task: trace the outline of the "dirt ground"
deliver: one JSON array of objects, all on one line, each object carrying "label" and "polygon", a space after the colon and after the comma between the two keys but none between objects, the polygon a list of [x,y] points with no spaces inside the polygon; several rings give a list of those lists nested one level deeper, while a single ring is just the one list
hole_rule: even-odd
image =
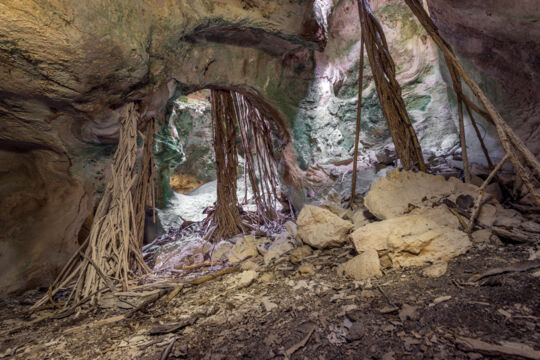
[{"label": "dirt ground", "polygon": [[[445,275],[437,279],[423,277],[421,269],[390,270],[382,278],[365,282],[352,281],[337,275],[336,266],[355,255],[352,247],[317,252],[306,260],[315,266],[315,275],[300,276],[295,265],[284,258],[277,264],[258,268],[257,278],[247,287],[238,287],[238,273],[227,274],[199,285],[185,286],[179,294],[166,304],[162,298],[147,308],[126,319],[114,321],[122,310],[84,310],[61,319],[50,319],[24,329],[8,332],[25,321],[22,313],[43,293],[29,292],[2,305],[0,312],[0,358],[33,359],[276,359],[480,359],[490,351],[470,350],[460,339],[471,338],[494,344],[536,349],[540,349],[540,273],[539,269],[491,276],[474,283],[469,282],[471,276],[495,267],[527,260],[535,250],[531,245],[507,245],[500,247],[489,246],[474,247],[466,254],[451,261]],[[31,316],[35,318],[47,313],[43,311]],[[109,323],[98,326],[106,318]]]}]

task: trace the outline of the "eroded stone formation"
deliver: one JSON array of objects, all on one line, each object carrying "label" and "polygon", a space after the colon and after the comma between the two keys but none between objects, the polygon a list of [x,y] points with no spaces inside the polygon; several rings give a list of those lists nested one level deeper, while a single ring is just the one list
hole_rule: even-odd
[{"label": "eroded stone formation", "polygon": [[[301,168],[350,159],[356,107],[359,48],[359,28],[355,1],[305,0],[156,1],[142,0],[123,0],[111,2],[49,0],[0,3],[0,272],[0,289],[10,292],[49,284],[76,248],[103,190],[118,136],[119,117],[125,104],[136,101],[143,110],[141,123],[150,117],[166,123],[174,111],[185,111],[172,103],[180,97],[204,88],[221,88],[243,92],[274,120],[285,123],[290,133],[282,140],[295,148]],[[534,0],[513,7],[510,13],[502,0],[488,6],[458,1],[428,0],[430,10],[442,31],[484,86],[505,116],[534,152],[538,155],[538,89],[536,57],[540,35],[533,25],[538,19]],[[433,44],[400,0],[378,0],[371,3],[382,22],[397,64],[398,79],[403,86],[405,102],[427,155],[456,153],[458,138],[456,128],[455,101],[449,90],[447,73]],[[388,162],[392,147],[376,95],[371,74],[366,70],[363,93],[365,103],[361,138],[363,163]],[[203,123],[197,114],[176,127],[193,122],[179,134],[185,146],[198,150],[190,131]],[[271,245],[256,245],[268,258],[293,248],[288,237]],[[183,163],[196,179],[207,182],[212,176],[211,171],[202,175],[191,162]],[[483,123],[489,148],[497,155],[498,148],[493,130]],[[482,162],[481,153],[471,135],[472,160]],[[374,247],[382,264],[392,257],[378,246]],[[424,230],[436,231],[437,221]],[[400,221],[394,216],[386,221]]]}]

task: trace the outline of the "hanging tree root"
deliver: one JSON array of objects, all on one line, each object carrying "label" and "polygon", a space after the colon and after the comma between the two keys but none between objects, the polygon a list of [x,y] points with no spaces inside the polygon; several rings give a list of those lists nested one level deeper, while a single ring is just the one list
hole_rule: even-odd
[{"label": "hanging tree root", "polygon": [[273,130],[269,120],[242,94],[234,92],[235,106],[235,112],[240,131],[241,143],[241,147],[244,155],[247,171],[257,210],[258,221],[265,224],[278,219],[277,202],[280,195],[277,168],[271,136]]},{"label": "hanging tree root", "polygon": [[115,291],[117,286],[125,291],[128,287],[128,281],[135,275],[150,271],[142,257],[135,208],[132,194],[137,178],[135,170],[136,158],[137,123],[140,118],[132,102],[125,107],[121,118],[119,143],[115,153],[111,171],[111,176],[97,209],[89,236],[83,244],[66,265],[52,285],[52,291],[34,305],[33,309],[40,307],[61,290],[71,289],[71,292],[63,307],[89,300],[95,303],[106,288]]},{"label": "hanging tree root", "polygon": [[402,97],[401,88],[396,79],[395,64],[390,54],[389,48],[381,25],[371,10],[368,0],[358,0],[358,4],[362,29],[362,36],[365,41],[367,53],[374,78],[380,102],[395,146],[396,152],[406,170],[417,168],[422,171],[426,171],[426,166],[423,158],[422,151],[415,132],[410,120]]},{"label": "hanging tree root", "polygon": [[[355,201],[356,193],[357,169],[359,141],[360,127],[361,123],[362,105],[363,76],[364,70],[364,33],[362,30],[361,34],[360,57],[359,68],[358,91],[358,96],[357,113],[355,135],[354,151],[353,160],[353,169],[351,189],[351,197],[348,206],[352,208]],[[361,19],[361,9],[359,4],[358,8],[359,12],[359,19]]]},{"label": "hanging tree root", "polygon": [[237,170],[238,162],[236,140],[236,123],[234,115],[234,107],[232,95],[229,91],[221,90],[211,90],[213,137],[216,161],[217,181],[217,200],[214,212],[209,217],[209,221],[207,225],[211,229],[209,238],[213,238],[215,242],[231,237],[243,231],[237,195]]},{"label": "hanging tree root", "polygon": [[[450,45],[443,39],[439,33],[438,29],[428,14],[419,0],[405,0],[405,1],[419,21],[443,53],[448,68],[453,77],[455,85],[463,80],[485,109],[485,112],[473,103],[462,91],[460,85],[454,87],[458,97],[458,103],[462,101],[466,104],[468,111],[473,110],[495,126],[501,145],[512,164],[518,176],[523,182],[538,205],[540,205],[540,197],[535,188],[535,182],[540,181],[540,164],[535,157],[514,132],[510,127],[502,118],[485,94],[472,78],[467,73],[451,49]],[[487,151],[482,147],[487,159],[488,158]],[[471,121],[475,124],[474,117],[471,116]],[[488,159],[488,164],[492,161]]]},{"label": "hanging tree root", "polygon": [[138,243],[142,249],[143,243],[145,219],[145,214],[146,208],[153,208],[153,222],[156,223],[155,202],[155,163],[153,153],[154,143],[155,121],[154,119],[150,119],[146,126],[146,130],[140,174],[135,192],[135,216],[137,229]]},{"label": "hanging tree root", "polygon": [[[216,241],[227,238],[250,229],[255,231],[260,223],[267,225],[278,220],[280,216],[277,210],[277,202],[280,196],[277,168],[277,164],[274,153],[271,135],[274,130],[270,121],[244,95],[224,90],[212,90],[212,113],[218,187],[216,207],[210,210],[204,226],[207,234],[204,239]],[[238,150],[242,150],[244,157],[245,179],[249,181],[257,209],[256,213],[248,213],[241,210],[236,193],[238,158]],[[237,137],[241,138],[238,147],[237,143]],[[247,200],[247,182],[246,187],[245,200]]]}]

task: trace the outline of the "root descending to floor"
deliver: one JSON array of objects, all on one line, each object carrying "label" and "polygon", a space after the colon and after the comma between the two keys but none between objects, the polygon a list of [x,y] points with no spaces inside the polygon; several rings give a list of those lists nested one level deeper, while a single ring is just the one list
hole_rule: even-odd
[{"label": "root descending to floor", "polygon": [[[137,178],[136,170],[137,144],[137,124],[139,116],[134,104],[129,104],[124,109],[121,121],[119,144],[115,154],[112,166],[111,177],[96,212],[89,236],[79,250],[70,260],[51,287],[48,296],[40,300],[34,307],[38,307],[49,300],[53,301],[53,296],[59,292],[67,289],[72,290],[64,306],[76,306],[89,300],[97,300],[103,291],[108,290],[114,292],[119,287],[126,291],[128,287],[128,281],[136,274],[150,271],[143,259],[138,233],[137,218],[135,211],[138,207],[133,198],[134,188]],[[148,197],[144,196],[145,202]]]},{"label": "root descending to floor", "polygon": [[[273,129],[270,120],[245,96],[239,93],[223,90],[212,90],[212,114],[217,174],[217,200],[215,208],[211,210],[206,222],[207,238],[216,241],[228,238],[247,230],[257,230],[261,224],[268,225],[279,220],[281,215],[278,210],[278,202],[281,196],[278,177],[277,163],[275,158],[272,140]],[[255,212],[245,212],[241,210],[236,191],[238,160],[238,150],[244,155],[244,175],[249,181],[253,194],[255,204],[257,208]],[[244,201],[247,202],[247,187]]]}]

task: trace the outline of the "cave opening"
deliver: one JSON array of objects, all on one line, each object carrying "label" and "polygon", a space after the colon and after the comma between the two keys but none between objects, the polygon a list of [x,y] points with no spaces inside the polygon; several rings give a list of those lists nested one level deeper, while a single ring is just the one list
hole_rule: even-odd
[{"label": "cave opening", "polygon": [[[169,104],[168,116],[154,135],[154,156],[156,160],[159,206],[156,219],[150,208],[146,213],[143,255],[156,272],[167,273],[171,265],[191,267],[213,260],[212,254],[216,243],[250,234],[270,237],[283,231],[285,222],[295,218],[294,208],[286,197],[282,174],[278,172],[288,165],[276,158],[290,143],[289,131],[283,121],[277,120],[261,105],[261,100],[237,91],[212,88],[195,91],[172,99]],[[190,251],[192,243],[208,241],[214,244],[208,253],[194,257]],[[222,202],[225,209],[237,209],[235,225],[230,226],[233,220],[229,217],[219,222],[220,195],[225,198]],[[225,125],[219,135],[220,123]],[[220,230],[229,226],[227,233]],[[183,254],[179,249],[187,249]]]}]

